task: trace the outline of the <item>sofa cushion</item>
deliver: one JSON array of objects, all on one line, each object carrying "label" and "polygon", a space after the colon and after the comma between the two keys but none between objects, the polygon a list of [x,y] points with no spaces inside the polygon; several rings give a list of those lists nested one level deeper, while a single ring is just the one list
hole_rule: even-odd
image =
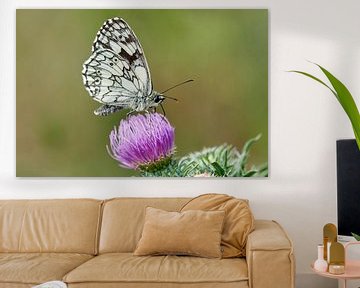
[{"label": "sofa cushion", "polygon": [[[111,253],[98,256],[78,267],[64,277],[64,281],[71,284],[76,283],[96,283],[103,282],[114,283],[118,282],[125,283],[202,283],[227,283],[247,281],[248,277],[247,265],[245,260],[240,258],[228,259],[212,259],[184,256],[135,256],[130,253]],[[163,287],[159,285],[156,287]],[[144,287],[150,287],[145,285]]]},{"label": "sofa cushion", "polygon": [[0,283],[0,288],[32,288],[33,286],[33,284],[28,284],[12,283]]},{"label": "sofa cushion", "polygon": [[170,212],[150,207],[147,206],[144,226],[141,238],[133,254],[138,256],[151,255],[189,255],[212,258],[221,258],[221,248],[220,250],[221,235],[225,213],[224,211],[209,211],[193,210],[182,212]]},{"label": "sofa cushion", "polygon": [[53,280],[61,280],[63,276],[75,268],[93,257],[93,256],[85,254],[59,253],[0,253],[0,287],[3,283],[34,284],[38,284]]},{"label": "sofa cushion", "polygon": [[223,253],[222,258],[243,257],[246,255],[246,243],[248,235],[254,228],[254,218],[248,204],[248,200],[237,199],[231,196],[223,194],[204,194],[192,199],[182,207],[181,211],[196,210],[205,210],[214,211],[222,210],[226,212],[221,242]]},{"label": "sofa cushion", "polygon": [[102,201],[87,199],[65,199],[63,200],[0,200],[0,252],[24,252],[33,253],[46,252],[95,254],[97,250],[97,240]]},{"label": "sofa cushion", "polygon": [[[122,283],[120,287],[118,282],[108,282],[86,283],[72,283],[67,286],[69,288],[129,288],[249,288],[248,281],[237,281],[233,282],[209,282],[187,283],[156,283],[140,282],[134,283],[135,282]],[[28,288],[26,287],[3,287],[6,288]]]},{"label": "sofa cushion", "polygon": [[145,209],[148,206],[169,211],[178,211],[185,203],[189,201],[189,198],[118,198],[105,201],[103,211],[99,249],[99,253],[133,252],[141,236],[144,221]]}]

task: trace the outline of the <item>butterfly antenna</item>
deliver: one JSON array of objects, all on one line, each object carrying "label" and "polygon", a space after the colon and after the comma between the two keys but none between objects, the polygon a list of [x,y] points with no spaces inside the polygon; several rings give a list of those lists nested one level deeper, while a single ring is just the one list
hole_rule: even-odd
[{"label": "butterfly antenna", "polygon": [[180,101],[178,99],[168,96],[161,94],[161,96],[167,99],[175,100],[176,102]]},{"label": "butterfly antenna", "polygon": [[177,101],[177,99],[162,95],[164,94],[162,93],[165,93],[177,87],[190,82],[195,81],[192,79],[188,79],[190,80],[187,80],[169,88],[162,92],[161,91],[162,96],[164,96],[166,98],[172,99]]}]

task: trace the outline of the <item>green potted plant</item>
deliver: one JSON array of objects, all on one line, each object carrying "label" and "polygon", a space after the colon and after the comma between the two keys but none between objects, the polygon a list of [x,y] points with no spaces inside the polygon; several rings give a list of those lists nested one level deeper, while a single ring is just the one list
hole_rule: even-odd
[{"label": "green potted plant", "polygon": [[[329,89],[343,108],[351,123],[354,132],[356,144],[355,144],[354,140],[338,140],[337,146],[338,160],[338,206],[339,228],[342,223],[345,227],[346,234],[349,233],[349,229],[360,231],[359,221],[354,218],[360,210],[360,206],[351,204],[347,204],[355,199],[360,199],[360,180],[358,168],[360,165],[360,114],[353,97],[345,85],[326,69],[319,65],[315,64],[319,67],[329,81],[329,85],[318,78],[306,72],[296,70],[290,71],[304,75],[320,83]],[[353,233],[350,234],[358,241],[360,241],[360,235]],[[349,209],[342,207],[342,205],[350,207]],[[358,211],[347,211],[356,209]],[[345,167],[352,167],[350,169]],[[353,171],[349,173],[351,169]],[[349,219],[354,219],[349,221]]]},{"label": "green potted plant", "polygon": [[306,72],[295,70],[289,71],[291,72],[298,73],[306,76],[320,83],[329,89],[332,93],[337,99],[347,115],[352,125],[355,137],[359,149],[360,151],[360,115],[353,97],[345,85],[327,70],[318,64],[314,64],[318,66],[325,75],[329,81],[331,83],[332,87],[328,85],[324,82],[318,78]]}]

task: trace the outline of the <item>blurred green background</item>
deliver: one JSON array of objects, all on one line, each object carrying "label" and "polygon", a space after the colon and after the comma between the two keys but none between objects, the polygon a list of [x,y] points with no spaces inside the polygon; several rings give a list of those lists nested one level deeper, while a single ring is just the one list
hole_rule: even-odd
[{"label": "blurred green background", "polygon": [[175,128],[177,156],[226,142],[241,147],[247,139],[262,133],[262,139],[253,146],[250,164],[260,164],[268,161],[268,10],[17,10],[16,28],[17,106],[17,168],[16,176],[129,176],[138,175],[135,171],[122,168],[107,154],[106,147],[110,131],[126,115],[127,111],[104,117],[95,116],[92,111],[101,105],[90,98],[82,83],[81,71],[83,62],[91,55],[91,46],[97,32],[105,20],[117,16],[125,19],[135,32],[143,47],[150,69],[155,90],[161,91],[190,77],[196,81],[170,91],[168,95],[180,99],[179,103],[169,100],[165,101],[166,116]]}]

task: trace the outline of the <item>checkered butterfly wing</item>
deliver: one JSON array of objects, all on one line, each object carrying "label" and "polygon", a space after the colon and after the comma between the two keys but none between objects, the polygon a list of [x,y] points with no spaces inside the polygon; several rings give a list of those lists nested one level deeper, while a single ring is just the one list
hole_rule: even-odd
[{"label": "checkered butterfly wing", "polygon": [[98,115],[106,115],[117,111],[124,108],[136,110],[141,110],[141,98],[146,98],[152,93],[152,85],[148,65],[142,48],[137,38],[134,33],[125,21],[119,18],[114,18],[106,21],[98,32],[92,47],[92,54],[88,60],[84,63],[82,72],[83,76],[84,85],[91,96],[97,101],[104,104],[94,112]]}]

